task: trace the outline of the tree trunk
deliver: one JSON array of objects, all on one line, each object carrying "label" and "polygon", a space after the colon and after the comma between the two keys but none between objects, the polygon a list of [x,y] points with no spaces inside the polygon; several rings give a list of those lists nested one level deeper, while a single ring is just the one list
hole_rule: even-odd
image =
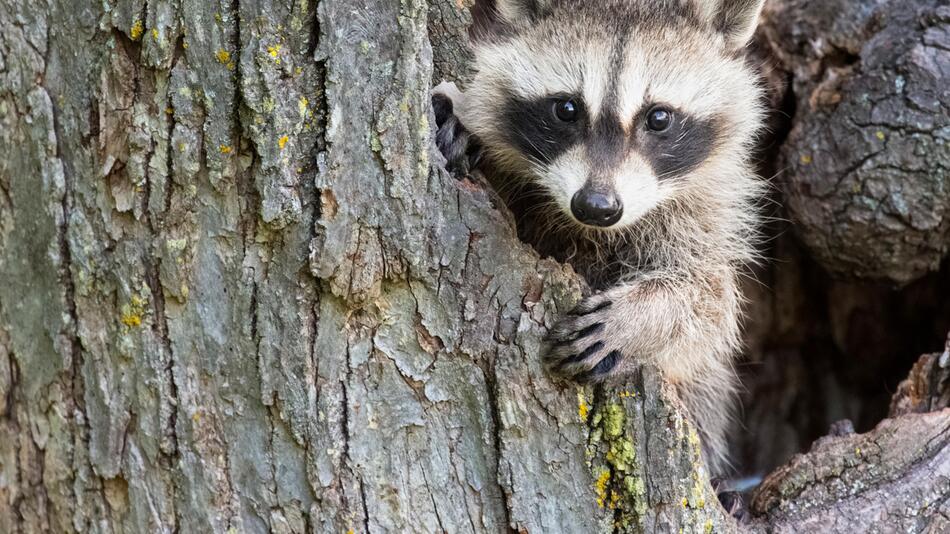
[{"label": "tree trunk", "polygon": [[[539,368],[538,349],[545,330],[587,290],[570,269],[544,259],[519,242],[506,216],[481,184],[448,176],[432,146],[428,92],[434,77],[466,77],[465,27],[471,22],[468,0],[326,0],[134,1],[0,0],[0,532],[79,532],[730,532],[740,528],[721,508],[700,459],[698,441],[667,385],[649,368],[621,388],[592,390],[552,383]],[[756,500],[757,528],[788,524],[794,494]]]},{"label": "tree trunk", "polygon": [[[445,73],[463,66],[465,7],[443,0],[430,12],[422,0],[354,2],[349,0],[192,2],[2,2],[0,6],[0,121],[0,532],[59,532],[591,532],[660,525],[703,528],[723,518],[699,465],[696,441],[651,373],[621,395],[553,385],[539,369],[537,350],[546,327],[581,296],[583,285],[571,272],[523,247],[484,189],[445,174],[432,150],[428,96],[434,64],[426,26],[443,30],[437,63]],[[645,478],[646,464],[664,467]],[[636,425],[646,417],[667,422]]]}]

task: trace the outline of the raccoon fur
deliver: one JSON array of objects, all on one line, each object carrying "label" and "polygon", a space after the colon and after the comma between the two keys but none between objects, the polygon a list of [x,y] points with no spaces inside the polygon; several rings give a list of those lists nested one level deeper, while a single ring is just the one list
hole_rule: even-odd
[{"label": "raccoon fur", "polygon": [[654,364],[676,388],[699,432],[710,471],[721,475],[727,464],[726,432],[733,409],[737,382],[733,362],[740,346],[742,296],[738,284],[745,266],[756,259],[758,208],[765,187],[749,162],[764,114],[759,78],[742,53],[753,33],[765,0],[495,0],[493,24],[475,35],[475,77],[463,93],[436,89],[433,99],[438,124],[437,143],[453,169],[464,173],[471,164],[480,167],[517,218],[520,236],[543,254],[571,264],[596,291],[551,328],[543,356],[546,367],[556,375],[585,384],[619,379],[644,364]]}]

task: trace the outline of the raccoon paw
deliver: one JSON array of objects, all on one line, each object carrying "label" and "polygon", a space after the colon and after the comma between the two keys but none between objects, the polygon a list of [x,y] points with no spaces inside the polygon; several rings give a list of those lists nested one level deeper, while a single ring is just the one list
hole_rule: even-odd
[{"label": "raccoon paw", "polygon": [[748,509],[743,498],[742,494],[736,491],[724,491],[717,493],[718,500],[728,514],[732,516],[742,524],[745,523],[748,516]]},{"label": "raccoon paw", "polygon": [[468,175],[478,162],[479,150],[470,133],[462,124],[454,112],[454,105],[452,99],[445,93],[437,91],[432,94],[432,105],[436,120],[436,144],[446,160],[446,169],[454,175],[460,177]]},{"label": "raccoon paw", "polygon": [[621,372],[625,355],[619,341],[623,336],[614,331],[613,310],[614,302],[609,292],[594,295],[582,300],[570,313],[559,320],[551,330],[546,339],[543,355],[543,362],[552,374],[580,383],[591,383],[600,382]]}]

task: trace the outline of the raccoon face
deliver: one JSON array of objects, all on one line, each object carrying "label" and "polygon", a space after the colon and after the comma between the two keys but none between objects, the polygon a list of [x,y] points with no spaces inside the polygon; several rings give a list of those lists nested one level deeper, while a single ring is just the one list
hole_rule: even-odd
[{"label": "raccoon face", "polygon": [[737,52],[752,34],[762,0],[655,0],[594,0],[498,0],[497,8],[503,24],[476,48],[477,75],[460,110],[462,120],[480,139],[498,165],[536,182],[574,222],[597,229],[616,229],[629,226],[660,205],[687,195],[700,199],[706,193],[720,197],[728,187],[728,177],[744,170],[749,148],[761,118],[757,80]]}]

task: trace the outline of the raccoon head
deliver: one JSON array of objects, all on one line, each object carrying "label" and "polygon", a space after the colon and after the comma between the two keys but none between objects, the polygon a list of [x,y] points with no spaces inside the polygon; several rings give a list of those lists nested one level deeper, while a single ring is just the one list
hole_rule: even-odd
[{"label": "raccoon head", "polygon": [[740,52],[752,35],[764,0],[495,0],[496,20],[491,29],[476,38],[476,75],[458,112],[462,122],[479,138],[495,165],[516,176],[528,178],[549,196],[570,219],[592,229],[618,229],[628,227],[659,206],[684,200],[725,199],[730,195],[730,178],[745,172],[750,146],[761,121],[761,102],[757,79]]}]

